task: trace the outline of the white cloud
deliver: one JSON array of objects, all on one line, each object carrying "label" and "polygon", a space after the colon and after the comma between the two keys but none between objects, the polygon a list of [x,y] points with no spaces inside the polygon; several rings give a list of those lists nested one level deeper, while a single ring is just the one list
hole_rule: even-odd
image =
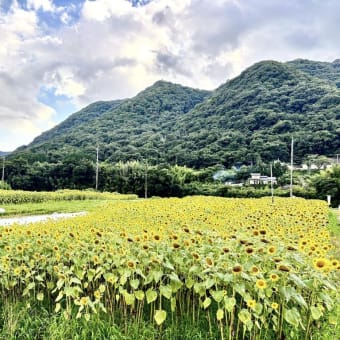
[{"label": "white cloud", "polygon": [[40,9],[46,12],[52,12],[56,9],[51,0],[27,0],[27,7],[30,9],[36,10],[40,10]]},{"label": "white cloud", "polygon": [[120,16],[125,16],[132,13],[136,11],[128,1],[124,0],[113,0],[115,1],[107,0],[98,0],[96,1],[86,1],[83,7],[82,13],[84,18],[98,21],[102,21],[107,19],[113,16],[119,17]]},{"label": "white cloud", "polygon": [[[58,7],[50,0],[28,0],[26,11],[15,0],[8,12],[0,12],[0,120],[0,128],[9,128],[14,134],[14,122],[30,121],[31,126],[27,131],[27,143],[32,137],[32,133],[48,128],[59,120],[51,108],[38,102],[37,98],[42,87],[54,90],[56,95],[66,95],[80,108],[92,101],[131,97],[160,78],[195,87],[212,89],[257,61],[265,59],[290,60],[298,57],[329,61],[340,57],[340,46],[337,33],[340,27],[340,1],[330,0],[321,2],[312,0],[297,1],[247,0],[155,0],[144,6],[135,8],[126,0],[108,0],[86,1],[75,20],[74,14],[77,7],[73,4]],[[42,11],[52,13],[64,26],[53,28],[41,15]],[[23,141],[13,138],[13,148]],[[49,35],[45,34],[49,26]]]}]

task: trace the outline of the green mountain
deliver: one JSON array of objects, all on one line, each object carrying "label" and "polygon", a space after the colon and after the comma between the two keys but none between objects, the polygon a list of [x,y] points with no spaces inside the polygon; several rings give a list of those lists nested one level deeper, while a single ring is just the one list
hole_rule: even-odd
[{"label": "green mountain", "polygon": [[326,62],[321,62],[302,59],[298,59],[288,62],[287,64],[295,68],[312,76],[322,79],[327,80],[335,84],[340,89],[340,59],[335,59],[332,63]]},{"label": "green mountain", "polygon": [[293,135],[295,139],[295,155],[297,159],[301,159],[308,154],[333,154],[339,151],[340,145],[340,92],[334,84],[309,75],[296,69],[290,65],[272,61],[264,61],[256,64],[246,70],[239,76],[222,85],[204,102],[196,107],[186,115],[177,121],[175,131],[185,131],[182,141],[176,148],[177,154],[184,154],[185,150],[190,150],[190,154],[186,154],[186,162],[190,165],[201,166],[221,162],[229,165],[238,162],[255,162],[260,158],[269,161],[274,159],[289,160],[290,154],[290,140]]},{"label": "green mountain", "polygon": [[83,153],[85,157],[93,158],[97,145],[101,151],[101,158],[114,162],[141,159],[159,160],[161,156],[161,147],[167,137],[172,138],[172,129],[179,117],[186,114],[194,107],[205,99],[211,93],[208,91],[198,90],[162,81],[158,81],[152,86],[146,89],[133,98],[122,101],[108,102],[100,102],[93,104],[69,117],[66,121],[36,138],[32,143],[17,150],[16,154],[26,158],[30,153],[34,160],[53,162],[61,161],[67,155],[74,153]]},{"label": "green mountain", "polygon": [[340,91],[337,87],[338,71],[338,63],[320,63],[299,60],[287,63],[281,63],[273,61],[263,61],[252,66],[233,79],[228,81],[213,92],[198,90],[162,81],[157,82],[133,98],[120,101],[94,103],[71,116],[67,120],[36,138],[30,145],[19,148],[12,157],[26,159],[30,164],[36,161],[53,163],[62,162],[67,158],[77,157],[94,161],[97,145],[100,149],[100,160],[110,162],[147,159],[152,164],[166,163],[186,165],[199,168],[219,163],[229,166],[238,162],[257,162],[261,159],[268,161],[275,159],[289,160],[291,136],[295,138],[295,152],[296,160],[302,159],[308,154],[332,155],[340,152]]},{"label": "green mountain", "polygon": [[61,137],[66,134],[74,132],[77,129],[82,129],[82,127],[91,124],[92,121],[101,116],[104,112],[113,110],[119,106],[122,102],[122,100],[117,100],[113,101],[101,101],[93,103],[78,112],[74,113],[65,120],[55,127],[48,131],[35,138],[31,145],[40,145],[44,143],[48,142],[54,139],[58,140],[60,137],[60,141],[65,142]]}]

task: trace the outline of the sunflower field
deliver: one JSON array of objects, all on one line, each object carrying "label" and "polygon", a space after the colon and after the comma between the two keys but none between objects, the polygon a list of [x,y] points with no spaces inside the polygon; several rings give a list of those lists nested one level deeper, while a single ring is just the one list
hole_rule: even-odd
[{"label": "sunflower field", "polygon": [[0,231],[0,300],[5,301],[27,301],[28,308],[33,300],[67,319],[90,319],[95,315],[109,314],[114,324],[132,321],[137,324],[146,322],[158,329],[190,320],[193,324],[203,322],[207,325],[207,338],[216,334],[222,339],[318,339],[318,330],[324,322],[336,328],[338,320],[332,312],[339,300],[340,263],[327,226],[329,210],[325,202],[295,198],[277,198],[273,204],[269,198],[257,199],[229,199],[214,197],[187,197],[182,199],[176,198],[108,202],[102,210],[83,217],[22,226],[3,227]]}]

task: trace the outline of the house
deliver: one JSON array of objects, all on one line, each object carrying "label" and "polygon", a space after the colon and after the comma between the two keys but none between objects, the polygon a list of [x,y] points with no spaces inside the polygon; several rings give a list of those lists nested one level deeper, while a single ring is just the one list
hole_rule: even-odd
[{"label": "house", "polygon": [[276,177],[263,176],[262,177],[260,173],[250,173],[251,177],[248,180],[249,184],[252,185],[267,185],[273,183],[273,184],[277,184],[277,180]]}]

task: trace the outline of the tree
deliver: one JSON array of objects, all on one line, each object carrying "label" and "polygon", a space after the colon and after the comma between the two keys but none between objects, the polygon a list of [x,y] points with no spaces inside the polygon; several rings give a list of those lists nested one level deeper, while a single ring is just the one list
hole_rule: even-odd
[{"label": "tree", "polygon": [[340,203],[340,166],[335,164],[332,168],[322,172],[318,175],[313,176],[311,182],[311,186],[315,188],[317,195],[319,199],[325,200],[327,195],[331,195],[332,199],[332,206],[337,207]]}]

